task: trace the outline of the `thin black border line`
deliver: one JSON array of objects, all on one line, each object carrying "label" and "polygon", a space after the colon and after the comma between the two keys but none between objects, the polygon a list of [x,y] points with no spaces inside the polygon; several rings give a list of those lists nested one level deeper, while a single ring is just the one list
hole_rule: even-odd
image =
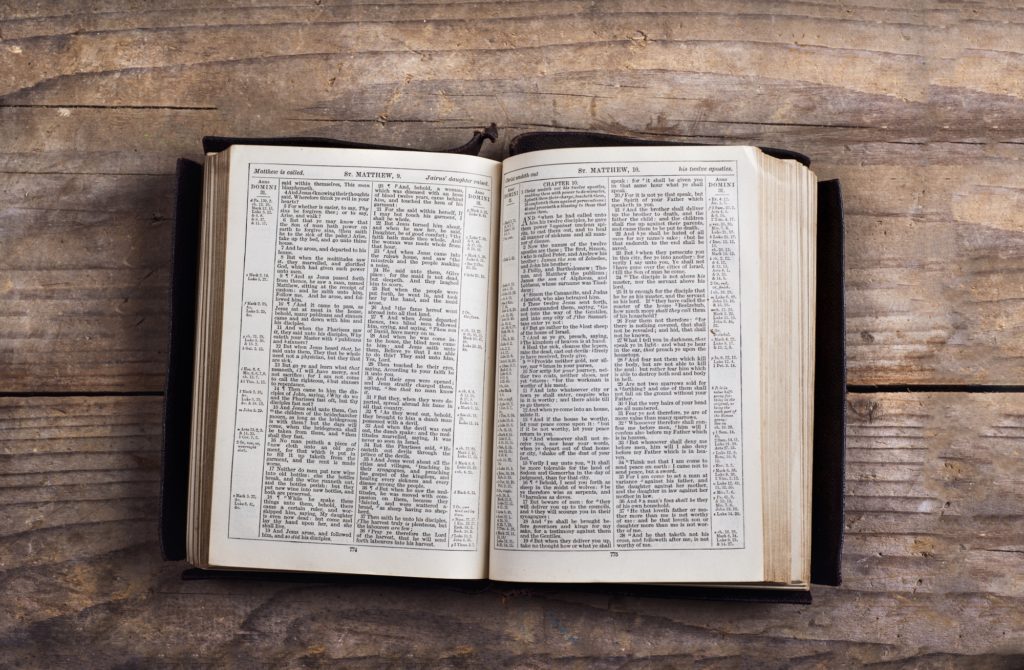
[{"label": "thin black border line", "polygon": [[521,187],[518,191],[518,215],[516,229],[516,241],[517,245],[516,262],[516,270],[517,274],[516,287],[517,308],[516,313],[517,320],[516,343],[517,350],[516,357],[516,392],[515,396],[516,424],[516,522],[515,530],[516,536],[515,549],[518,550],[521,542],[521,491],[522,487],[521,474],[521,447],[521,382],[522,370],[521,347],[522,327],[521,323],[522,295],[521,268],[521,240],[523,228],[523,190]]},{"label": "thin black border line", "polygon": [[611,177],[606,178],[606,221],[608,248],[608,262],[607,266],[608,280],[609,329],[608,333],[609,341],[610,437],[611,460],[610,464],[611,486],[611,550],[618,550],[616,527],[616,506],[617,494],[615,480],[615,473],[617,466],[615,426],[615,388],[616,384],[615,351],[614,306],[614,276],[616,265],[614,261],[612,247],[612,222],[610,212],[611,189],[610,182]]},{"label": "thin black border line", "polygon": [[[737,304],[739,311],[737,319],[739,372],[738,422],[740,429],[740,435],[738,459],[739,463],[739,485],[741,497],[740,513],[741,523],[741,540],[739,546],[727,547],[711,547],[715,549],[730,550],[746,550],[746,519],[745,452],[745,436],[744,427],[745,421],[743,371],[743,320],[742,242],[741,231],[742,227],[740,187],[740,172],[737,161],[733,161],[736,166],[734,175],[714,174],[705,177],[705,199],[706,235],[710,236],[710,224],[707,213],[706,178],[732,177],[735,181],[732,191],[736,209],[735,221],[736,229]],[[711,351],[710,342],[708,347],[709,413],[709,436],[712,431],[713,405],[710,399]],[[710,544],[714,545],[713,524],[714,513],[710,521],[712,533]],[[709,437],[709,457],[713,463],[713,451]],[[710,286],[710,264],[708,264],[708,274],[707,281]],[[707,327],[710,328],[710,316]]]},{"label": "thin black border line", "polygon": [[[352,546],[419,550],[423,547],[409,547],[405,545],[391,545],[298,541],[262,537],[263,480],[266,470],[265,465],[267,430],[265,423],[264,436],[264,466],[261,472],[259,523],[257,530],[259,536],[255,538],[235,537],[231,535],[230,512],[229,507],[228,538],[234,540],[288,542],[320,545],[325,546]],[[407,181],[392,180],[356,179],[339,178],[339,179],[320,179],[325,181],[356,181],[370,184],[370,204],[368,220],[368,233],[364,295],[363,332],[363,345],[360,358],[365,359],[366,323],[367,314],[366,303],[369,290],[370,268],[370,253],[372,249],[373,214],[373,192],[375,183],[411,183]],[[352,539],[356,540],[359,492],[358,488],[359,476],[359,447],[361,428],[363,388],[362,379],[365,365],[361,361],[360,372],[360,405],[357,416],[356,462],[356,476],[354,486]],[[281,179],[311,179],[316,180],[321,178],[286,175],[257,175],[259,178],[278,179],[277,189],[278,203],[275,213],[278,225],[275,226],[275,247],[272,286],[276,283],[276,260],[278,247],[279,229]],[[463,218],[461,231],[463,258],[464,262],[465,228],[465,219],[467,188],[481,189],[481,187],[458,184],[440,184],[444,186],[464,189]],[[268,357],[272,356],[274,288],[272,288],[270,336],[268,340]],[[429,548],[433,550],[444,550],[466,552],[475,552],[480,549],[477,541],[471,549],[457,549]],[[243,250],[247,249],[249,211],[247,203],[246,234]],[[456,355],[456,391],[455,406],[457,404],[458,349]],[[451,494],[449,500],[449,548],[451,541],[450,532]],[[271,365],[268,361],[268,396],[267,401],[269,404],[270,369]],[[247,185],[251,179],[251,167],[253,163],[248,163]],[[489,196],[493,195],[493,182],[489,176],[485,176],[492,184],[488,190]],[[235,422],[237,426],[237,404],[238,398],[236,377],[236,403]],[[244,312],[244,298],[240,310],[240,325]],[[233,480],[233,465],[235,453],[233,448],[232,453],[232,482]],[[460,283],[459,307],[461,311],[461,281]],[[480,495],[478,491],[478,520],[479,514]],[[454,457],[454,422],[453,424],[453,459]],[[243,275],[245,268],[244,261],[245,251],[243,251]],[[265,421],[269,422],[269,407]],[[453,421],[458,420],[456,410]]]},{"label": "thin black border line", "polygon": [[715,491],[713,422],[714,414],[711,396],[712,378],[712,360],[710,336],[710,304],[711,300],[710,293],[711,258],[710,253],[710,219],[709,204],[707,194],[707,176],[701,176],[703,193],[703,215],[705,246],[705,257],[704,262],[705,278],[706,360],[706,399],[708,412],[707,425],[708,467],[708,488],[709,536],[708,543],[710,548],[715,548],[714,523],[714,495]]},{"label": "thin black border line", "polygon": [[[251,166],[271,165],[295,167],[310,167],[340,169],[347,169],[389,170],[393,172],[410,171],[436,173],[464,174],[488,180],[489,185],[488,190],[493,189],[493,179],[491,175],[468,171],[427,168],[386,167],[363,165],[316,164],[304,163],[288,163],[259,162],[248,164],[251,172]],[[260,177],[332,181],[366,181],[408,183],[408,180],[392,180],[361,177],[314,177],[303,175],[256,175]],[[440,185],[462,187],[467,187],[467,184],[446,184],[440,181]],[[471,186],[475,188],[484,189],[480,186]]]},{"label": "thin black border line", "polygon": [[[740,549],[746,549],[746,521],[747,515],[746,504],[745,465],[746,461],[745,450],[745,435],[744,431],[745,415],[743,404],[744,391],[743,376],[743,312],[742,251],[743,247],[741,235],[742,223],[741,209],[742,201],[740,197],[740,170],[736,161],[734,194],[736,199],[736,225],[737,241],[736,248],[737,278],[738,282],[737,291],[739,346],[739,362],[740,392],[739,405],[740,445],[739,458],[740,464],[741,528],[742,536]],[[760,443],[760,428],[759,437],[758,451],[762,453],[763,447]],[[760,404],[760,388],[757,391]],[[763,518],[763,509],[760,516]]]},{"label": "thin black border line", "polygon": [[425,547],[401,545],[392,545],[361,543],[350,543],[322,542],[303,540],[287,539],[283,539],[268,537],[260,537],[258,538],[230,538],[234,540],[254,542],[267,542],[314,545],[328,547],[355,547],[385,549],[405,551],[436,551],[458,553],[472,553],[476,551],[475,549],[453,549],[442,547]]},{"label": "thin black border line", "polygon": [[[483,498],[484,454],[485,438],[484,427],[486,422],[483,414],[489,410],[491,417],[491,448],[488,460],[492,471],[488,473],[488,501],[487,536],[484,541],[485,565],[488,574],[490,569],[490,549],[493,524],[490,512],[492,506],[490,498],[493,498],[493,471],[495,463],[495,454],[496,440],[494,436],[496,425],[495,411],[497,392],[497,352],[495,352],[494,367],[491,372],[493,388],[491,407],[487,410],[481,402],[481,411],[478,450],[477,506],[476,523],[473,545],[478,552],[480,548],[481,505]],[[495,198],[493,188],[488,195],[488,216],[486,221],[488,262],[484,285],[486,293],[483,336],[484,340],[483,355],[484,378],[482,382],[482,400],[487,401],[487,372],[488,348],[490,344],[489,330],[491,318],[490,305],[492,296],[491,279],[494,263],[500,263],[500,226],[501,188],[499,184],[498,203],[498,247],[497,260],[492,253],[494,228],[493,224],[494,214],[493,207]],[[495,323],[495,349],[496,347],[497,328]],[[500,283],[496,290],[500,290]]]},{"label": "thin black border line", "polygon": [[280,227],[280,201],[281,185],[279,180],[277,187],[277,204],[275,214],[275,234],[274,255],[272,263],[271,286],[270,321],[267,347],[268,351],[267,382],[267,396],[265,402],[265,408],[266,412],[264,434],[263,462],[261,469],[260,502],[258,520],[258,535],[262,537],[263,519],[262,512],[263,508],[266,467],[266,455],[269,438],[268,432],[269,426],[271,391],[273,368],[272,360],[273,354],[273,327],[276,302],[276,282],[277,268],[276,261],[279,247]]},{"label": "thin black border line", "polygon": [[104,391],[80,390],[54,391],[50,389],[41,391],[0,391],[0,398],[70,398],[81,397],[104,398],[157,397],[163,397],[167,394],[162,390],[120,391],[116,390]]},{"label": "thin black border line", "polygon": [[[677,178],[694,177],[702,177],[705,193],[704,205],[705,239],[706,252],[709,243],[708,234],[708,220],[706,190],[706,180],[710,177],[731,177],[736,181],[733,189],[736,205],[736,223],[737,239],[736,243],[737,261],[737,279],[740,285],[737,289],[737,301],[740,311],[739,325],[740,393],[739,404],[740,441],[741,450],[739,454],[740,472],[742,540],[740,546],[728,547],[714,547],[713,533],[708,542],[709,547],[670,547],[653,549],[621,549],[621,551],[738,551],[747,549],[745,528],[746,514],[745,503],[744,464],[745,460],[742,448],[744,436],[743,426],[742,373],[742,277],[739,271],[741,246],[740,241],[740,224],[739,169],[737,160],[725,159],[710,161],[620,161],[624,163],[647,162],[672,162],[676,163],[697,162],[712,162],[733,163],[733,174],[702,173],[678,173],[626,175],[636,177],[657,177],[661,176]],[[544,181],[604,177],[608,182],[608,200],[605,205],[610,206],[610,175],[571,175],[569,176],[518,180],[512,183],[504,184],[502,189],[538,181]],[[518,547],[521,535],[518,520],[519,495],[517,489],[517,549],[499,549],[495,547],[495,551],[528,551],[563,552],[608,551],[610,548],[562,549],[523,549]],[[522,194],[520,188],[519,201],[520,211],[517,241],[517,269],[522,265],[518,247],[522,230]],[[708,402],[710,411],[710,348],[708,344]],[[708,428],[709,458],[711,453],[711,423],[709,417]],[[612,510],[613,533],[611,550],[616,550],[614,532],[614,509]],[[712,495],[711,478],[709,475],[709,509],[712,504]],[[709,513],[709,526],[713,525],[712,516]],[[522,484],[517,471],[517,486]],[[517,423],[521,417],[517,405]],[[582,163],[563,163],[562,165],[576,165]],[[710,301],[706,300],[706,311],[710,306]],[[612,499],[613,509],[615,496],[613,488]],[[519,447],[518,430],[517,430],[517,452]],[[609,214],[608,226],[610,231],[611,222]],[[521,372],[521,361],[516,358]],[[517,320],[521,317],[517,308]],[[595,161],[605,165],[606,161]],[[614,478],[614,457],[612,464]],[[549,167],[547,165],[532,167]],[[706,276],[706,286],[709,281]],[[521,309],[521,295],[519,301]],[[611,374],[614,376],[614,367]],[[521,337],[521,325],[519,329]],[[517,338],[517,348],[519,343]]]},{"label": "thin black border line", "polygon": [[584,548],[580,549],[568,548],[529,548],[505,549],[501,551],[563,553],[598,552],[608,553],[611,550],[621,552],[656,552],[701,551],[738,551],[746,548],[745,547],[681,547],[637,548],[625,548],[617,549],[605,547],[606,548]]},{"label": "thin black border line", "polygon": [[848,384],[845,391],[850,394],[897,393],[967,393],[971,394],[982,393],[1024,393],[1024,385],[998,384],[993,385],[973,384]]},{"label": "thin black border line", "polygon": [[[672,159],[650,160],[631,160],[625,159],[614,161],[580,161],[537,164],[526,166],[502,173],[503,182],[506,176],[525,170],[568,165],[572,166],[597,164],[602,165],[609,165],[645,163],[730,163],[738,164],[737,159],[712,159],[708,160],[694,159]],[[548,177],[547,180],[587,177],[606,177],[610,175],[590,174],[586,175],[574,175],[570,177]],[[517,180],[516,184],[523,181],[534,181],[532,180]],[[616,173],[628,175],[630,173]]]},{"label": "thin black border line", "polygon": [[[691,177],[705,177],[703,178],[722,176],[736,177],[736,174],[723,174],[692,172],[682,173],[678,172],[670,173],[648,173],[624,174],[619,178],[643,178],[666,177],[680,178]],[[522,179],[516,182],[515,185],[533,183],[537,182],[571,180],[609,178],[604,175],[569,175],[567,176],[551,177],[543,178],[539,177],[531,179]]]},{"label": "thin black border line", "polygon": [[459,294],[457,302],[458,315],[456,321],[456,331],[455,335],[456,345],[452,430],[452,438],[449,475],[448,515],[446,532],[449,549],[452,544],[452,509],[454,505],[453,491],[456,444],[456,437],[458,425],[459,405],[459,358],[464,339],[464,334],[462,326],[462,292],[465,275],[466,212],[468,208],[468,193],[463,186],[463,199],[462,218],[460,232],[460,258],[459,263],[460,273]]},{"label": "thin black border line", "polygon": [[[246,264],[250,214],[251,210],[251,169],[247,169],[247,176],[246,189],[247,201],[243,242],[242,276],[243,280],[240,295],[238,348],[236,366],[236,375],[235,404],[233,412],[233,426],[231,458],[231,463],[229,473],[229,498],[227,528],[227,539],[233,539],[232,532],[231,518],[235,490],[234,467],[237,448],[238,401],[240,393],[237,382],[241,367],[240,362],[242,350],[242,324],[244,320],[245,292],[246,282],[244,281]],[[259,531],[260,519],[258,514],[257,519],[257,534]]]},{"label": "thin black border line", "polygon": [[[499,341],[506,339],[499,327],[503,308],[509,301],[509,296],[503,290],[505,275],[503,256],[504,242],[503,234],[506,210],[504,200],[506,195],[511,199],[512,195],[507,193],[514,185],[499,187],[499,219],[497,244],[498,248],[496,256],[492,261],[496,266],[498,274],[496,296],[498,300],[495,330],[495,350],[493,420],[492,433],[491,470],[489,474],[491,481],[488,522],[489,528],[487,543],[489,552],[512,550],[516,547],[499,547],[497,534],[495,530],[497,526],[498,506],[496,502],[498,483],[498,429],[497,402],[502,382],[508,375],[501,373],[500,359],[502,350]],[[514,396],[515,402],[516,434],[514,444],[509,444],[507,463],[516,469],[515,485],[509,488],[510,493],[514,491],[516,495],[516,525],[514,531],[514,544],[518,543],[518,461],[518,390],[518,313],[519,301],[517,284],[517,289],[516,373],[515,378],[517,387]],[[517,256],[517,281],[518,283],[518,254]],[[518,253],[518,230],[517,232],[517,255]],[[488,555],[489,570],[491,561]]]},{"label": "thin black border line", "polygon": [[[736,180],[732,191],[735,198],[736,208],[736,245],[737,281],[740,285],[737,289],[737,304],[740,310],[739,329],[739,359],[740,391],[742,389],[742,279],[738,270],[740,265],[739,212],[739,174],[738,161],[732,159],[711,161],[623,161],[630,164],[638,162],[675,163],[702,162],[732,163],[733,169],[731,174],[706,173],[679,173],[626,175],[637,177],[651,177],[664,176],[677,178],[688,177],[700,177],[705,195],[705,211],[702,218],[705,223],[705,233],[706,269],[709,275],[706,279],[706,293],[710,288],[710,271],[708,264],[710,238],[709,229],[707,189],[707,181],[709,177],[729,176]],[[745,528],[746,520],[745,507],[746,491],[743,485],[743,455],[742,451],[743,427],[742,393],[740,393],[739,402],[740,449],[739,480],[740,497],[743,503],[741,507],[742,536],[740,545],[729,547],[714,547],[714,515],[711,511],[713,500],[711,461],[713,457],[712,423],[710,414],[708,424],[709,474],[708,502],[709,506],[709,546],[700,548],[676,547],[669,547],[653,549],[622,549],[626,551],[707,551],[711,550],[734,551],[746,549],[746,535]],[[593,178],[606,178],[606,210],[609,235],[611,226],[610,213],[610,175],[568,175],[570,176],[529,179],[522,179],[506,184],[509,188],[531,182],[570,179]],[[614,533],[614,433],[614,412],[612,407],[611,419],[612,449],[611,471],[612,481],[612,536],[610,549],[617,550]],[[706,332],[708,359],[708,406],[711,413],[711,354],[710,335]],[[607,551],[609,548],[583,549],[499,549],[495,550],[508,551]],[[518,247],[522,224],[522,195],[520,189],[519,202],[520,214],[519,218],[520,228],[516,241]],[[614,368],[612,362],[611,373],[611,386],[614,386]],[[516,537],[518,546],[520,536],[517,517]],[[706,302],[706,317],[710,310],[710,298]],[[517,250],[517,266],[521,266],[521,259]],[[613,347],[614,334],[612,330],[610,347]],[[581,163],[563,163],[562,165],[578,165]],[[517,473],[516,482],[521,485],[520,478]],[[519,309],[515,315],[520,318]],[[517,407],[517,421],[520,419]],[[706,328],[710,328],[710,318]],[[518,450],[518,430],[516,445]],[[517,493],[516,502],[518,508],[518,493]],[[611,269],[609,265],[609,283]],[[612,297],[609,293],[609,304]]]},{"label": "thin black border line", "polygon": [[353,509],[352,514],[351,537],[354,543],[358,538],[358,517],[360,493],[359,489],[360,475],[360,457],[362,449],[362,414],[365,391],[363,381],[365,369],[365,356],[367,345],[368,299],[371,281],[372,238],[374,225],[373,209],[374,199],[374,180],[365,180],[370,182],[370,196],[368,208],[367,229],[367,240],[364,273],[364,298],[360,356],[359,398],[358,402],[356,439],[354,443],[356,462],[353,495]]}]

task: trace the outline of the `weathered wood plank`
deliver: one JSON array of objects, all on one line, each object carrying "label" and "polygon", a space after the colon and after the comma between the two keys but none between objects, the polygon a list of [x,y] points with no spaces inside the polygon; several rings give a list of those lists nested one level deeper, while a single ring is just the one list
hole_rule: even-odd
[{"label": "weathered wood plank", "polygon": [[168,256],[170,223],[173,212],[172,179],[166,176],[80,175],[2,175],[4,220],[0,232],[0,335],[4,389],[10,391],[71,390],[152,390],[162,388],[166,364]]},{"label": "weathered wood plank", "polygon": [[969,592],[982,582],[990,592],[1024,598],[1024,463],[1019,456],[1024,440],[1024,396],[1017,394],[894,394],[890,395],[850,395],[847,466],[847,539],[844,557],[847,582],[862,590],[928,592],[934,593]]},{"label": "weathered wood plank", "polygon": [[[154,390],[162,386],[173,159],[196,155],[202,134],[322,135],[434,149],[461,143],[472,129],[495,120],[506,135],[484,153],[500,157],[510,136],[525,130],[563,128],[782,146],[809,153],[820,176],[842,178],[847,202],[848,357],[852,384],[1020,384],[1024,376],[1024,160],[1024,12],[1010,3],[914,3],[904,9],[863,2],[699,3],[602,1],[413,3],[162,2],[158,8],[126,0],[0,3],[0,392]],[[813,667],[866,663],[919,667],[1018,667],[1024,664],[1023,394],[851,395],[846,586],[816,589],[812,608],[728,605],[559,593],[472,594],[416,587],[179,582],[178,566],[160,563],[156,545],[160,397],[0,398],[0,591],[0,665],[72,665],[88,665],[299,664],[395,665],[665,665]]]},{"label": "weathered wood plank", "polygon": [[[510,96],[519,93],[517,83],[538,86],[573,74],[642,84],[647,75],[664,72],[675,75],[674,102],[708,114],[723,109],[732,121],[740,110],[753,111],[752,121],[851,123],[854,115],[872,128],[902,122],[933,132],[957,120],[971,128],[1000,129],[998,113],[1020,126],[1011,98],[1021,96],[1020,78],[1012,76],[1022,61],[1021,45],[1005,38],[1021,15],[1011,10],[921,6],[901,11],[792,2],[774,6],[769,13],[757,2],[735,2],[695,9],[664,2],[630,3],[484,3],[209,8],[96,13],[8,21],[4,32],[9,75],[0,84],[6,104],[163,105],[177,107],[254,109],[303,108],[298,103],[350,86],[360,88],[399,81],[471,83],[496,77]],[[722,78],[712,98],[700,88],[680,97],[691,77]],[[266,82],[258,102],[238,93],[252,81]],[[979,119],[964,98],[981,95],[988,115]],[[310,79],[290,80],[280,76],[288,69],[313,75]],[[610,118],[636,115],[635,104]],[[305,92],[297,102],[291,94],[297,86]],[[346,94],[333,102],[354,103]],[[562,86],[547,90],[578,93]],[[242,67],[250,76],[235,76]]]},{"label": "weathered wood plank", "polygon": [[813,606],[737,605],[566,592],[536,593],[529,590],[477,593],[397,584],[327,585],[178,580],[179,564],[161,564],[156,544],[157,481],[160,397],[3,398],[0,406],[0,584],[7,606],[0,609],[0,662],[6,665],[237,664],[319,665],[342,661],[352,665],[533,666],[555,663],[613,668],[632,663],[734,667],[756,661],[765,667],[821,667],[866,663],[907,666],[1009,668],[1024,662],[1024,428],[1024,394],[949,394],[858,394],[850,397],[848,519],[843,588],[815,588]]}]

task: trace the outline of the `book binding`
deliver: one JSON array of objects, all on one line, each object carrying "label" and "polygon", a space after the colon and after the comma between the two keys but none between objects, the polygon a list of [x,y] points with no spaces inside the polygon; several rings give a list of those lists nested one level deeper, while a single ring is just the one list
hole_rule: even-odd
[{"label": "book binding", "polygon": [[[844,528],[846,367],[845,362],[844,230],[841,190],[837,179],[818,183],[818,224],[814,433],[813,439],[811,583],[835,586],[841,584],[841,554]],[[203,180],[203,167],[195,161],[180,159],[177,165],[177,199],[172,245],[170,332],[163,427],[160,529],[161,549],[165,561],[186,559],[187,504],[196,310],[195,306]],[[692,586],[614,584],[580,584],[508,585],[484,581],[473,591],[504,591],[597,590],[621,595],[671,597],[751,602],[811,603],[810,592]],[[545,149],[604,146],[703,146],[695,143],[656,141],[589,132],[540,132],[523,134],[510,141],[509,155]],[[269,572],[205,570],[191,568],[182,573],[184,578],[279,579],[325,583],[438,583],[444,581],[394,577]],[[202,143],[206,151],[220,151],[234,144],[266,144],[296,146],[389,149],[401,148],[317,138],[249,138],[205,137]],[[494,124],[447,153],[477,154],[485,141],[497,138]],[[761,148],[767,155],[811,164],[807,156],[783,149]]]}]

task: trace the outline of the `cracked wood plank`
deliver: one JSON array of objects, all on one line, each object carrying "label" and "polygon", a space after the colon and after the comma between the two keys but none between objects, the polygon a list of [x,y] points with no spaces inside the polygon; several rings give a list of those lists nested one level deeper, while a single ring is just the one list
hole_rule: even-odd
[{"label": "cracked wood plank", "polygon": [[0,585],[8,607],[0,608],[0,663],[11,666],[253,664],[301,665],[312,664],[515,667],[558,663],[590,667],[615,667],[640,662],[667,665],[814,667],[872,663],[914,667],[1011,668],[1024,660],[1024,447],[1024,393],[851,394],[844,586],[815,588],[812,606],[745,605],[523,589],[478,593],[389,582],[370,584],[326,584],[179,580],[180,564],[161,563],[156,542],[160,417],[160,397],[0,398]]}]

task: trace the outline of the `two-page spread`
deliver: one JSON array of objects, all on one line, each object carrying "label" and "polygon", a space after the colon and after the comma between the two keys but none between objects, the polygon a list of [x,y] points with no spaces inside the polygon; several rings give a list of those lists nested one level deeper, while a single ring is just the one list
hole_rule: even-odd
[{"label": "two-page spread", "polygon": [[750,147],[628,147],[539,151],[498,162],[472,156],[369,150],[238,146],[207,158],[197,349],[190,510],[190,561],[201,566],[517,581],[761,583],[807,585],[814,285],[814,176],[797,162],[773,159]]}]

